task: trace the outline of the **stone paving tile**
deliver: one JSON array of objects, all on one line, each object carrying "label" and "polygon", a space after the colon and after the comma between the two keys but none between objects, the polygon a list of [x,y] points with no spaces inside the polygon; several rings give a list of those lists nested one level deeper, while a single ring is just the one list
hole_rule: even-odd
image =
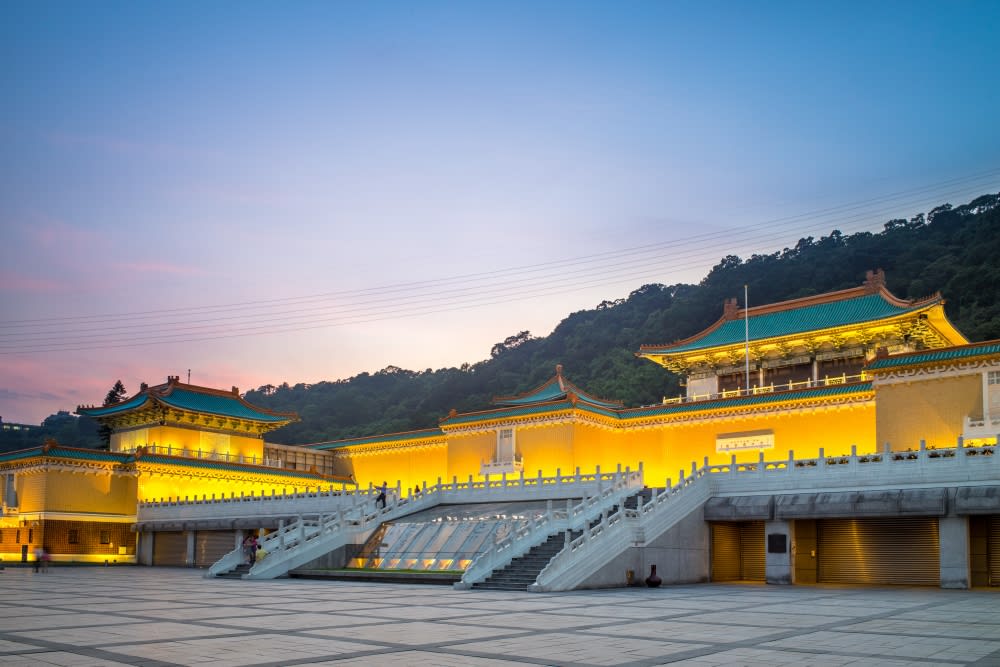
[{"label": "stone paving tile", "polygon": [[[351,641],[368,642],[390,645],[430,645],[495,637],[499,632],[491,627],[483,627],[466,626],[444,623],[416,622],[394,622],[389,624],[332,628],[324,630],[310,630],[309,635],[326,635]],[[508,632],[502,634],[517,634]]]},{"label": "stone paving tile", "polygon": [[775,628],[805,628],[821,626],[839,620],[843,620],[843,616],[831,616],[821,615],[819,611],[809,614],[770,613],[767,609],[761,609],[757,611],[721,611],[717,613],[685,616],[683,622],[702,622],[708,624],[717,624],[717,623],[768,627]]},{"label": "stone paving tile", "polygon": [[460,621],[464,624],[496,628],[539,630],[551,630],[572,628],[597,624],[601,620],[588,617],[579,617],[565,614],[539,613],[526,612],[528,613],[508,613],[476,616],[467,618]]},{"label": "stone paving tile", "polygon": [[591,665],[622,665],[642,659],[653,658],[703,647],[696,644],[682,644],[665,641],[655,641],[625,637],[610,637],[603,641],[581,641],[580,635],[569,633],[550,633],[546,634],[533,634],[522,637],[480,641],[470,644],[449,646],[453,649],[464,648],[471,652],[502,657],[524,658],[544,661],[545,664],[562,665],[577,663]]},{"label": "stone paving tile", "polygon": [[334,627],[345,627],[384,622],[380,620],[345,614],[289,613],[271,615],[234,617],[226,619],[214,619],[212,625],[218,627],[229,627],[257,631],[291,631],[298,630],[309,631]]},{"label": "stone paving tile", "polygon": [[[929,637],[966,638],[993,640],[1000,640],[1000,621],[994,616],[991,622],[981,622],[985,620],[981,615],[978,622],[953,622],[941,620],[931,621],[893,618],[872,620],[856,624],[838,626],[838,631],[909,635]],[[1000,600],[998,600],[998,611],[1000,611]]]},{"label": "stone paving tile", "polygon": [[279,604],[275,604],[268,600],[254,600],[253,608],[264,613],[279,612],[333,612],[383,609],[388,606],[384,604],[366,604],[366,601],[345,599],[345,600],[332,599],[319,601],[301,600],[288,600]]},{"label": "stone paving tile", "polygon": [[376,657],[368,656],[331,661],[302,663],[297,667],[372,667],[373,664],[388,663],[410,667],[511,667],[519,665],[537,665],[537,662],[523,662],[514,660],[485,658],[463,655],[452,655],[439,652],[411,651],[402,651],[386,654],[380,654]]},{"label": "stone paving tile", "polygon": [[81,646],[93,646],[140,641],[156,641],[184,639],[192,636],[207,637],[212,636],[231,635],[239,631],[223,628],[214,628],[201,625],[196,627],[184,623],[172,622],[159,623],[153,622],[115,623],[107,626],[79,628],[67,628],[12,632],[11,636],[25,640],[40,640],[46,642],[70,644]]},{"label": "stone paving tile", "polygon": [[372,649],[366,645],[332,639],[320,639],[300,636],[292,637],[263,633],[235,637],[117,646],[113,648],[115,653],[143,658],[160,660],[185,665],[198,665],[202,667],[218,667],[288,662],[319,657],[328,659],[335,655],[356,653]]},{"label": "stone paving tile", "polygon": [[0,640],[0,654],[4,654],[23,651],[32,650],[36,648],[31,645],[9,640]]},{"label": "stone paving tile", "polygon": [[128,617],[105,614],[70,613],[47,616],[43,619],[37,616],[27,617],[10,617],[5,614],[0,618],[0,632],[11,632],[21,630],[31,630],[43,625],[47,628],[97,626],[119,623],[129,623],[134,621]]},{"label": "stone paving tile", "polygon": [[736,649],[712,654],[713,655],[659,664],[674,667],[783,667],[787,666],[802,667],[955,667],[955,662],[935,662],[921,661],[917,662],[882,658],[860,658],[853,656],[796,652],[781,652],[773,650],[753,649]]},{"label": "stone paving tile", "polygon": [[959,662],[970,662],[975,661],[1000,650],[1000,642],[969,639],[937,637],[921,637],[854,632],[837,632],[824,631],[762,644],[767,647],[777,647],[800,648],[807,645],[811,650],[821,649],[828,652],[899,658],[923,658]]},{"label": "stone paving tile", "polygon": [[68,652],[46,652],[20,656],[15,658],[0,656],[0,665],[10,665],[18,667],[50,667],[54,665],[68,667],[127,667],[130,663],[119,662],[92,658]]},{"label": "stone paving tile", "polygon": [[785,633],[785,629],[780,627],[763,627],[724,625],[720,623],[690,623],[679,621],[667,620],[663,621],[649,621],[616,626],[608,625],[599,628],[580,631],[587,634],[619,636],[623,635],[639,637],[664,639],[680,641],[717,643],[721,644],[751,640],[757,640]]}]

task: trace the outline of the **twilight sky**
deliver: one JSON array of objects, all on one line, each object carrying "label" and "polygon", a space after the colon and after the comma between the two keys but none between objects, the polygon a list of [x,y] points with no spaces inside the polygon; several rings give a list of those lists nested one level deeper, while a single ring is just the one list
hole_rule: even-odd
[{"label": "twilight sky", "polygon": [[777,251],[808,235],[880,229],[883,222],[1000,190],[999,2],[980,2],[211,2],[11,2],[0,8],[0,417],[35,424],[54,411],[99,402],[119,377],[131,394],[174,373],[197,384],[227,388],[339,379],[392,364],[413,369],[438,368],[486,359],[492,344],[523,329],[545,336],[566,314],[623,296],[645,283],[697,282],[723,255]]}]

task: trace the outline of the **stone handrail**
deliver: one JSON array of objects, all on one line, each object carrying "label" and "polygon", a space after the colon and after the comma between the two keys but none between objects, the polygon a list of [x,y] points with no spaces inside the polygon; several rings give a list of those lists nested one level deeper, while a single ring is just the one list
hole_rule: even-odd
[{"label": "stone handrail", "polygon": [[948,484],[991,484],[1000,478],[1000,453],[995,445],[966,447],[960,438],[955,447],[929,448],[922,441],[918,450],[886,452],[858,455],[855,446],[849,455],[826,456],[822,447],[817,458],[795,459],[792,451],[787,459],[766,462],[762,452],[757,462],[737,462],[735,454],[730,463],[709,465],[707,456],[700,469],[695,462],[688,477],[682,469],[679,483],[673,487],[668,479],[665,491],[654,490],[651,500],[644,504],[640,501],[636,510],[622,510],[599,525],[587,529],[554,557],[529,589],[535,591],[568,590],[578,585],[597,568],[608,562],[630,546],[653,540],[712,497],[748,493],[780,493],[829,491],[860,486],[872,489]]},{"label": "stone handrail", "polygon": [[532,591],[568,590],[578,583],[580,579],[615,557],[619,552],[618,547],[626,548],[635,542],[636,537],[642,534],[642,523],[652,524],[654,517],[668,524],[663,529],[700,507],[708,499],[710,487],[706,472],[702,470],[691,476],[684,478],[675,486],[669,486],[661,492],[654,488],[650,502],[643,504],[640,495],[637,509],[633,510],[622,507],[612,516],[603,515],[600,523],[585,527],[581,535],[574,540],[568,542],[540,573],[535,583],[528,588]]},{"label": "stone handrail", "polygon": [[669,405],[745,396],[768,394],[781,391],[822,387],[847,384],[865,381],[868,377],[864,373],[852,375],[843,374],[835,376],[828,376],[815,380],[791,381],[786,383],[757,386],[753,386],[749,389],[733,389],[703,394],[685,395],[670,398],[664,397],[661,404]]},{"label": "stone handrail", "polygon": [[575,506],[568,506],[564,512],[554,512],[550,503],[546,514],[525,522],[515,531],[496,544],[489,550],[477,556],[466,570],[460,582],[456,582],[455,587],[461,589],[471,588],[473,584],[485,580],[493,571],[506,565],[555,533],[584,529],[590,521],[598,516],[606,519],[608,510],[616,504],[620,505],[627,496],[642,485],[642,465],[638,470],[633,472],[628,469],[608,486],[593,496],[585,498]]},{"label": "stone handrail", "polygon": [[[571,475],[525,477],[523,473],[513,479],[505,475],[461,482],[454,478],[451,483],[441,481],[405,498],[401,496],[399,484],[388,492],[386,507],[376,507],[377,490],[371,485],[366,489],[268,496],[253,498],[145,503],[145,508],[159,507],[172,508],[174,518],[181,509],[199,506],[224,507],[229,503],[242,508],[257,509],[272,501],[277,515],[296,516],[295,509],[304,505],[281,507],[281,500],[292,502],[312,498],[333,499],[336,503],[324,505],[326,512],[302,512],[290,523],[281,522],[278,530],[265,536],[259,544],[267,554],[244,578],[273,578],[305,564],[354,539],[357,534],[375,529],[381,523],[442,504],[577,498],[595,496],[604,497],[606,492],[624,484],[641,485],[642,472],[628,469],[602,473],[599,468],[594,473],[581,473],[578,469]],[[206,576],[213,576],[233,569],[242,562],[242,550],[235,549],[210,568]]]},{"label": "stone handrail", "polygon": [[253,455],[249,456],[242,454],[231,454],[227,452],[220,452],[211,449],[189,448],[170,445],[159,445],[154,443],[129,447],[118,450],[124,453],[138,453],[142,455],[160,455],[218,461],[230,463],[248,464],[274,468],[282,468],[284,462],[280,459]]}]

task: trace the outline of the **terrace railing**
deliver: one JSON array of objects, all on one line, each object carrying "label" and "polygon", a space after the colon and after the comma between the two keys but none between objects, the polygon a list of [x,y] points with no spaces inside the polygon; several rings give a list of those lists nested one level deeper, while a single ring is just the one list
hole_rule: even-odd
[{"label": "terrace railing", "polygon": [[791,451],[787,459],[766,461],[762,452],[757,462],[737,462],[735,454],[730,463],[709,465],[707,456],[701,468],[694,462],[689,476],[682,469],[679,483],[673,487],[669,479],[664,490],[655,490],[649,503],[640,503],[635,510],[623,509],[598,525],[586,528],[582,535],[565,546],[542,571],[529,591],[569,590],[578,586],[593,572],[632,546],[641,546],[657,538],[712,497],[767,493],[830,492],[861,487],[870,490],[914,487],[994,484],[1000,477],[1000,456],[996,445],[967,447],[960,437],[955,447],[932,448],[921,442],[919,449],[859,455],[854,447],[849,455],[826,456],[822,448],[817,458],[796,459]]}]

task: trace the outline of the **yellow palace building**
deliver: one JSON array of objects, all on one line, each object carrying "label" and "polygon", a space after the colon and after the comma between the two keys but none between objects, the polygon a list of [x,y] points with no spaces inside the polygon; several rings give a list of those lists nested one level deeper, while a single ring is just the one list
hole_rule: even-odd
[{"label": "yellow palace building", "polygon": [[[892,452],[995,442],[1000,426],[1000,341],[971,344],[946,318],[940,294],[918,301],[900,300],[887,291],[882,272],[870,272],[863,286],[744,310],[730,300],[717,323],[687,340],[641,347],[636,355],[683,376],[686,392],[656,405],[630,408],[577,387],[558,366],[552,379],[525,394],[497,398],[481,411],[445,415],[436,428],[297,446],[267,444],[266,433],[297,418],[247,404],[235,389],[223,391],[183,384],[175,376],[116,405],[77,409],[112,428],[110,451],[81,450],[56,444],[0,455],[0,478],[3,482],[0,552],[5,560],[20,560],[41,545],[57,560],[136,562],[136,506],[148,501],[257,496],[388,482],[406,496],[416,487],[445,481],[558,474],[642,467],[646,486],[660,487],[678,482],[695,465],[822,456],[858,452]],[[204,565],[219,551],[209,543],[220,539],[231,548],[234,531],[272,525],[218,524],[188,539],[188,548],[204,555],[187,564]]]},{"label": "yellow palace building", "polygon": [[[650,407],[624,408],[618,402],[592,396],[569,381],[559,366],[551,380],[524,395],[496,398],[492,408],[477,412],[447,415],[435,429],[307,445],[314,450],[331,452],[336,473],[354,477],[361,483],[400,479],[404,490],[420,483],[503,474],[565,474],[571,471],[643,466],[647,484],[660,486],[697,462],[756,461],[761,454],[781,458],[793,449],[797,458],[835,452],[918,449],[921,439],[930,445],[953,446],[959,436],[981,438],[984,434],[967,430],[967,421],[983,417],[983,395],[992,396],[980,368],[1000,363],[1000,344],[971,345],[947,319],[940,294],[917,302],[897,299],[886,290],[881,272],[871,272],[862,287],[743,310],[729,300],[719,321],[694,337],[667,345],[644,345],[637,354],[686,378],[686,394]],[[930,370],[936,362],[913,354],[931,350],[948,350],[942,358],[951,367],[961,358],[974,362],[969,371],[940,373]],[[895,368],[902,363],[914,381],[899,381]]]}]

